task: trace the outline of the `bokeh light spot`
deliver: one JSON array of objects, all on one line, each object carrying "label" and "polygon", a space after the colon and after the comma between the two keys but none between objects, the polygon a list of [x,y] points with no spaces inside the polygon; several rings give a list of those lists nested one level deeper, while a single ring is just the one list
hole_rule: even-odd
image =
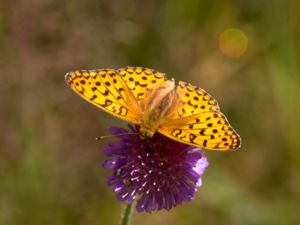
[{"label": "bokeh light spot", "polygon": [[228,57],[237,58],[244,54],[247,49],[248,45],[248,39],[244,32],[239,29],[235,28],[228,28],[220,35],[219,42],[219,46],[222,53]]}]

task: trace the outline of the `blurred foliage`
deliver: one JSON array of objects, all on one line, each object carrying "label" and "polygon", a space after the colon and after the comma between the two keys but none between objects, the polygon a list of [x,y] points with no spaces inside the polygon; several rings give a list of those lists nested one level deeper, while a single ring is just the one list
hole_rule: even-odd
[{"label": "blurred foliage", "polygon": [[[242,149],[227,153],[206,152],[210,165],[204,177],[204,184],[194,201],[166,212],[134,214],[133,224],[207,224],[259,225],[264,224],[298,224],[300,219],[298,211],[300,207],[300,126],[300,81],[299,76],[300,54],[300,15],[298,11],[300,4],[298,0],[251,1],[191,0],[139,1],[135,0],[113,1],[109,0],[71,1],[45,0],[12,1],[2,0],[0,4],[0,131],[0,224],[17,225],[54,224],[58,225],[117,224],[121,208],[110,188],[105,185],[106,177],[110,172],[100,168],[104,158],[102,153],[103,143],[95,142],[94,137],[107,133],[111,125],[125,125],[125,123],[108,115],[76,96],[64,82],[64,73],[77,69],[90,69],[107,67],[116,68],[128,65],[149,67],[167,73],[169,78],[186,81],[203,88],[213,95],[219,102],[223,111],[240,134],[243,140]],[[247,52],[238,58],[230,58],[220,52],[218,41],[221,33],[230,27],[238,28],[246,34],[249,43]]]}]

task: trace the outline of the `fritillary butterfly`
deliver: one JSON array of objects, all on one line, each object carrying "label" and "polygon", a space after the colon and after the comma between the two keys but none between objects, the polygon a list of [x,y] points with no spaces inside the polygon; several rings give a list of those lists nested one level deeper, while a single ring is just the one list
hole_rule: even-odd
[{"label": "fritillary butterfly", "polygon": [[204,90],[181,81],[176,87],[174,80],[168,80],[164,74],[151,69],[139,67],[127,67],[118,69],[83,70],[67,73],[65,77],[67,82],[73,90],[86,100],[107,112],[124,120],[140,125],[140,133],[143,137],[147,137],[151,138],[156,131],[174,140],[205,149],[224,151],[239,148],[241,144],[241,140],[238,134],[230,125],[226,118],[220,111],[217,101]]}]

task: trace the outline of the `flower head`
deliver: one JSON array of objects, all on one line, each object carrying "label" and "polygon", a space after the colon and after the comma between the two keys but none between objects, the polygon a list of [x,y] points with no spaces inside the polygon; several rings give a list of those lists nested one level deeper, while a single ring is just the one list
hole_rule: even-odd
[{"label": "flower head", "polygon": [[112,135],[129,134],[120,136],[120,142],[109,143],[104,149],[105,155],[110,158],[104,162],[104,168],[108,168],[113,169],[113,173],[108,179],[108,183],[116,194],[119,201],[130,203],[137,199],[136,210],[140,212],[144,211],[149,212],[155,211],[163,209],[169,210],[178,205],[193,200],[199,186],[201,186],[201,178],[208,164],[206,157],[197,151],[201,149],[177,142],[157,133],[151,138],[143,139],[138,135],[133,135],[128,133],[139,133],[139,127],[130,125],[128,130],[122,128],[112,127],[110,131]]}]

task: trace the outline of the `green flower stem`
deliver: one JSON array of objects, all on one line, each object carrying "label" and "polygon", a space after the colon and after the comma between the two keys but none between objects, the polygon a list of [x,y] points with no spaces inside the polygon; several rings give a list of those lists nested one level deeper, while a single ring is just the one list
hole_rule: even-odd
[{"label": "green flower stem", "polygon": [[130,225],[132,212],[133,212],[133,207],[132,205],[134,204],[127,204],[124,209],[124,212],[123,212],[120,225]]}]

